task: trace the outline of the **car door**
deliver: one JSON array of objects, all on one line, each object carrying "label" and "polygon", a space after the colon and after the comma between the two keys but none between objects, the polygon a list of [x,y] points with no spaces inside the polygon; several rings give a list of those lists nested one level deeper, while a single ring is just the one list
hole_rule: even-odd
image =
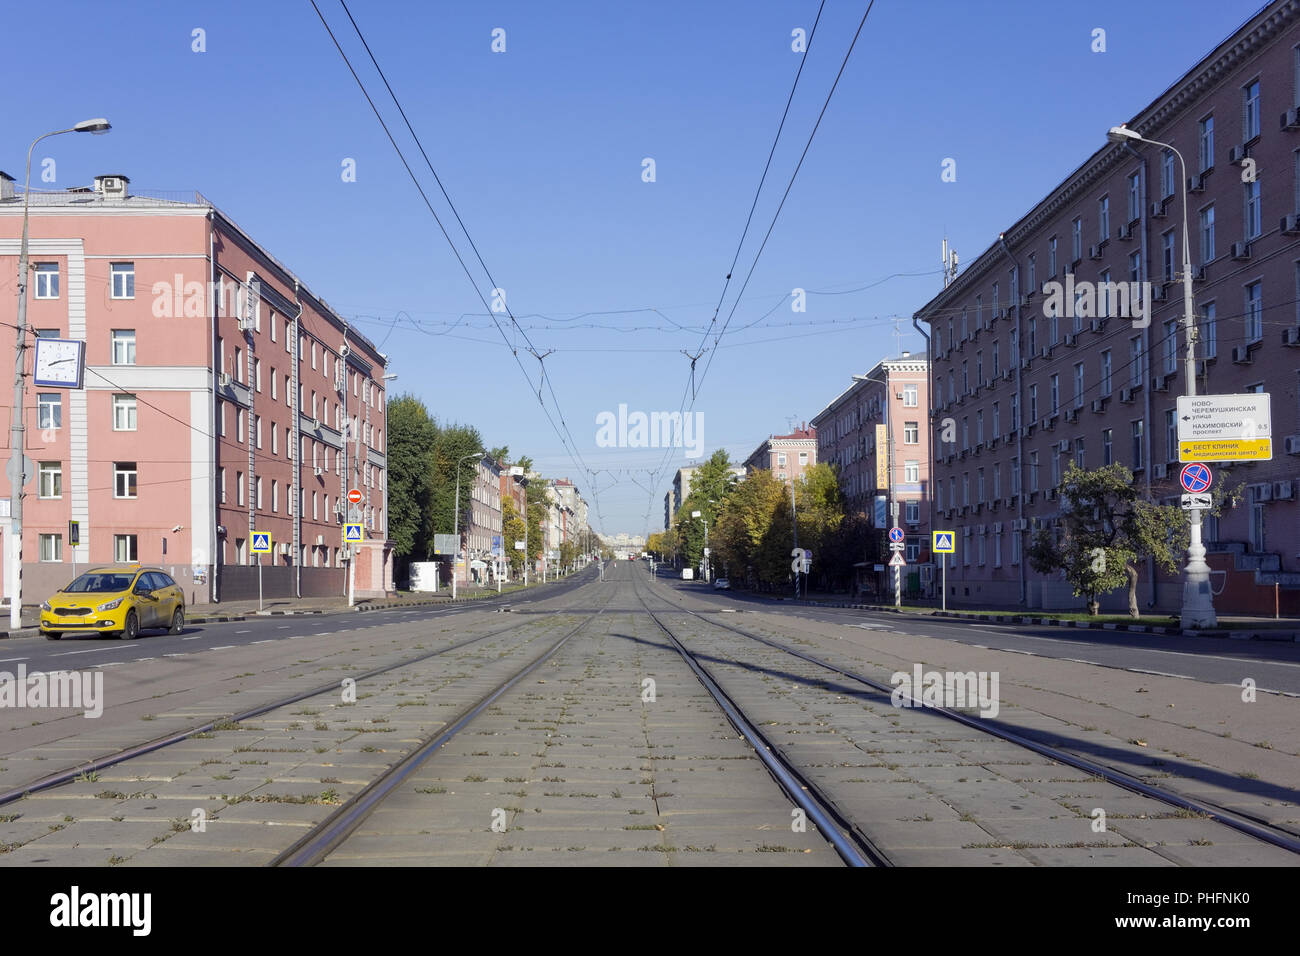
[{"label": "car door", "polygon": [[159,605],[158,596],[154,593],[154,587],[151,574],[146,572],[139,575],[133,589],[139,627],[143,629],[157,626],[159,611]]},{"label": "car door", "polygon": [[179,607],[182,597],[179,587],[169,576],[161,572],[153,572],[152,576],[154,580],[156,589],[156,595],[159,599],[159,627],[170,627],[175,610]]}]

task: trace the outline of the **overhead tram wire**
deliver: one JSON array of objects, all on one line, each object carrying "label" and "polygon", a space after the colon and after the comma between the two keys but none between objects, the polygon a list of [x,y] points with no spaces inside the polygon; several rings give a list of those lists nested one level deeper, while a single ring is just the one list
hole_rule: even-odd
[{"label": "overhead tram wire", "polygon": [[[309,0],[335,46],[381,126],[425,204],[452,250],[458,262],[473,286],[477,296],[487,312],[491,315],[492,311],[477,282],[437,213],[424,189],[415,175],[401,148],[397,143],[373,100],[332,30],[319,8],[315,0]],[[577,451],[576,444],[559,407],[558,399],[555,395],[553,387],[550,386],[543,366],[539,383],[535,388],[538,393],[538,401],[562,444],[566,449],[575,466],[581,472],[590,473],[590,469],[581,463],[581,454]],[[534,390],[533,382],[531,378],[501,325],[497,322],[497,329],[505,345],[510,349],[517,364],[529,385],[530,392]],[[541,384],[547,384],[564,428],[562,432],[541,396]],[[474,245],[457,212],[456,217],[472,246]],[[438,180],[440,188],[455,213],[454,206],[442,185],[440,180]],[[426,153],[412,129],[412,136],[415,137],[422,154]],[[482,259],[475,246],[475,253],[482,265]],[[484,270],[491,281],[490,273],[484,264]],[[358,37],[363,36],[357,28]],[[527,335],[523,334],[526,342],[528,340]],[[517,327],[512,315],[511,320]],[[372,63],[375,59],[371,54]],[[384,85],[388,86],[386,78]],[[402,110],[399,102],[398,109]],[[356,28],[355,21],[353,21],[354,28]],[[394,96],[394,103],[398,102]],[[425,155],[426,162],[428,162],[427,155]],[[348,16],[352,19],[349,11]],[[366,42],[362,37],[363,44]],[[391,86],[389,93],[392,94]],[[376,69],[379,69],[376,62]],[[438,179],[435,172],[435,179]],[[369,49],[367,44],[367,53]],[[403,119],[405,115],[403,110]]]}]

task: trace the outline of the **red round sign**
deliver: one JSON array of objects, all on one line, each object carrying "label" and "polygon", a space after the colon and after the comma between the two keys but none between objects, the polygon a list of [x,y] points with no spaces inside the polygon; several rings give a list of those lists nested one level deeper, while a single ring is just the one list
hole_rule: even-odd
[{"label": "red round sign", "polygon": [[351,489],[348,494],[348,499],[352,504],[360,503],[363,499],[363,493],[358,489]]}]

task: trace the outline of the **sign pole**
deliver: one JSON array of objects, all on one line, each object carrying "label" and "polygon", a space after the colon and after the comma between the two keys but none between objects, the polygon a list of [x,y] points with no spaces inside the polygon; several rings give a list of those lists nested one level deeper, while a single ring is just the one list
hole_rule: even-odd
[{"label": "sign pole", "polygon": [[941,586],[942,596],[941,610],[946,611],[946,574],[947,556],[943,555],[940,559],[942,563]]},{"label": "sign pole", "polygon": [[261,554],[259,552],[257,556],[258,568],[259,596],[259,613],[263,608],[263,593],[262,570]]}]

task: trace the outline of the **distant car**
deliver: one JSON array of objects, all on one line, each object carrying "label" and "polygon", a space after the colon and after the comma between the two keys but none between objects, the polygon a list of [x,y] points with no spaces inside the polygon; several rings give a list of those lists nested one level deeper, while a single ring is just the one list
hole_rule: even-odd
[{"label": "distant car", "polygon": [[144,628],[164,628],[176,635],[184,629],[184,596],[182,590],[169,575],[158,569],[134,566],[95,568],[86,572],[41,604],[40,631],[47,639],[58,640],[65,633],[93,631],[103,636],[117,636],[132,641]]},{"label": "distant car", "polygon": [[714,589],[723,590],[729,590],[730,586],[729,579],[725,578],[716,578],[713,584]]}]

